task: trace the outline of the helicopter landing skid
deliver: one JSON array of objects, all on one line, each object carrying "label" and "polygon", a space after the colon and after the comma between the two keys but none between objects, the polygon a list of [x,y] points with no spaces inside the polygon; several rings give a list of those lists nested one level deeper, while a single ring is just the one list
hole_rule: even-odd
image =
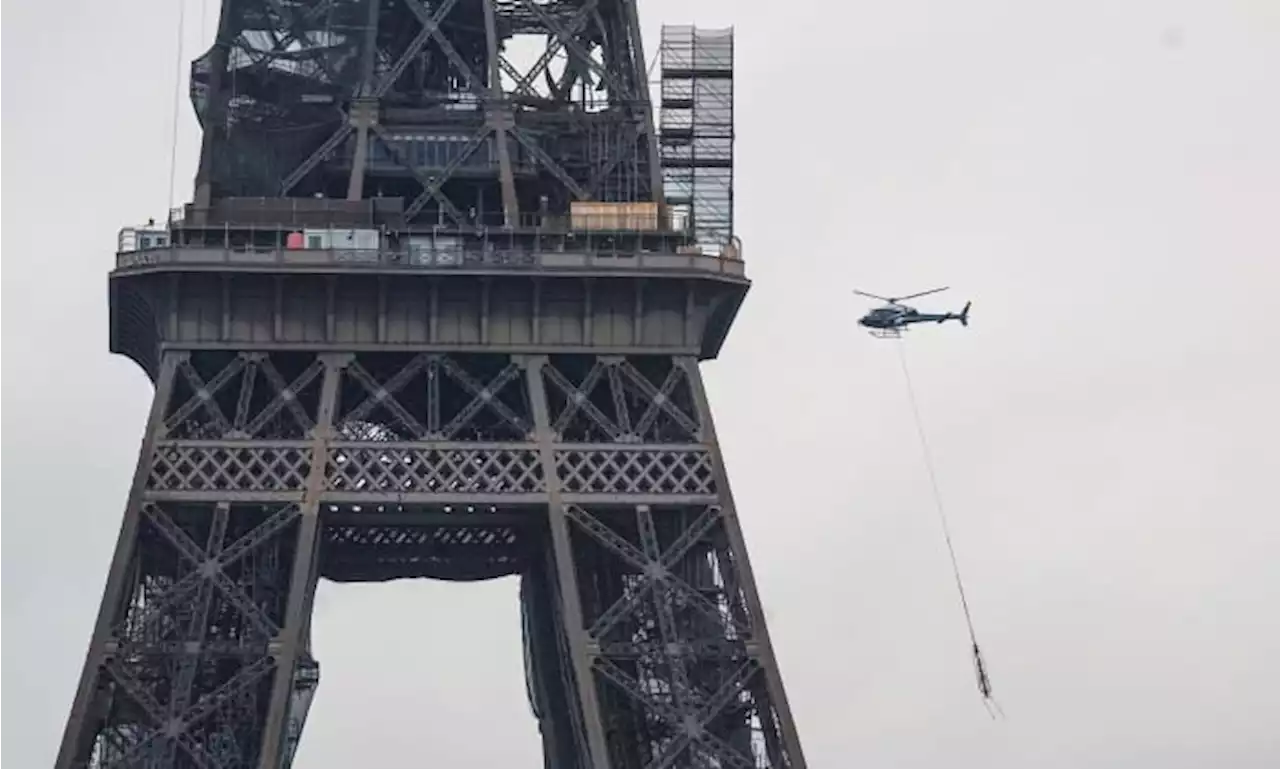
[{"label": "helicopter landing skid", "polygon": [[869,331],[870,335],[875,338],[886,339],[896,339],[901,337],[902,333],[902,329],[892,328],[887,329],[873,329]]}]

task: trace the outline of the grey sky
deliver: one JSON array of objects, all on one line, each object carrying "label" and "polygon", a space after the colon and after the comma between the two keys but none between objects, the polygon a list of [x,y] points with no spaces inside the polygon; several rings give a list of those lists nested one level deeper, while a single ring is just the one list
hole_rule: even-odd
[{"label": "grey sky", "polygon": [[[1280,509],[1274,492],[1280,454],[1280,22],[1280,6],[1270,0],[785,2],[646,0],[640,8],[653,53],[660,22],[738,27],[738,226],[755,286],[720,361],[705,367],[719,429],[788,689],[812,767],[1280,767]],[[106,280],[118,227],[163,215],[168,184],[176,6],[172,0],[109,2],[9,0],[4,31],[4,319],[3,758],[12,769],[51,765],[80,668],[122,512],[150,394],[143,373],[106,353]],[[297,765],[302,769],[339,769],[378,760],[388,766],[541,767],[523,687],[514,581],[477,585],[403,584],[321,588],[314,631],[322,678]],[[914,332],[907,345],[987,660],[1007,721],[991,722],[977,701],[963,630],[893,348],[851,329],[860,305],[847,288],[899,293],[948,283],[956,288],[921,307],[974,303],[972,328],[946,326]],[[186,200],[198,142],[189,103],[181,104],[178,194]],[[189,0],[184,70],[216,13],[217,0]]]}]

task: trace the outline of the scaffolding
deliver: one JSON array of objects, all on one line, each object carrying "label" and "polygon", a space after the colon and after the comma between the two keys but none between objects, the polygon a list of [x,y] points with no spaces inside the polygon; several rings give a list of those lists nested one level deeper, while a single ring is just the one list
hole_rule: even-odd
[{"label": "scaffolding", "polygon": [[660,123],[661,157],[666,202],[675,218],[686,217],[702,250],[722,254],[733,241],[733,29],[706,30],[691,26],[663,26],[660,47],[661,81]]}]

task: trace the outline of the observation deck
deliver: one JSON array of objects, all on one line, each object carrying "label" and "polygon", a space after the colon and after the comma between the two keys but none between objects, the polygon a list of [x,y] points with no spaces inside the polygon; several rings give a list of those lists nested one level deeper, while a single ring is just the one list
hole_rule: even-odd
[{"label": "observation deck", "polygon": [[583,204],[568,215],[526,215],[509,227],[497,217],[473,216],[466,226],[408,227],[398,217],[401,200],[233,199],[212,210],[177,209],[165,226],[126,228],[120,232],[111,283],[111,349],[133,359],[153,376],[163,348],[297,350],[380,348],[572,352],[716,356],[748,287],[740,242],[734,237],[716,251],[678,222],[663,222],[654,204]]}]

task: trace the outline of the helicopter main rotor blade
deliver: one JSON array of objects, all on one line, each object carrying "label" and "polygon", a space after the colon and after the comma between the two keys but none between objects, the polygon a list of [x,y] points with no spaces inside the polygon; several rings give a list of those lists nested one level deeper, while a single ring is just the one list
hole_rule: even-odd
[{"label": "helicopter main rotor blade", "polygon": [[874,299],[892,304],[894,300],[885,297],[854,289],[852,293],[865,297]]},{"label": "helicopter main rotor blade", "polygon": [[907,300],[921,297],[944,291],[949,289],[949,287],[941,287],[889,300],[892,303],[896,303]]}]

